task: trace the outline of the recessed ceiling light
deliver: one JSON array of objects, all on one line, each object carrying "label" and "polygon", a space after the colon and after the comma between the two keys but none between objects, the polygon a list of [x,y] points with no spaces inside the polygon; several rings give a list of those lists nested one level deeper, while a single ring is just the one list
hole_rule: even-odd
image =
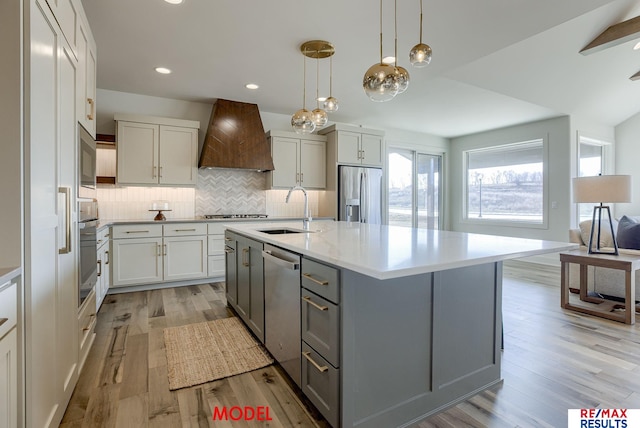
[{"label": "recessed ceiling light", "polygon": [[638,42],[634,47],[633,49],[636,50],[640,50],[640,42]]},{"label": "recessed ceiling light", "polygon": [[395,57],[391,56],[387,56],[382,59],[382,63],[387,64],[394,64],[396,60]]},{"label": "recessed ceiling light", "polygon": [[259,85],[253,83],[249,83],[245,85],[245,88],[249,89],[254,90],[259,88]]},{"label": "recessed ceiling light", "polygon": [[180,4],[184,1],[182,0],[165,0],[167,3],[174,4],[174,5],[176,4]]},{"label": "recessed ceiling light", "polygon": [[170,74],[172,71],[170,69],[163,67],[157,67],[156,66],[155,71],[161,74]]}]

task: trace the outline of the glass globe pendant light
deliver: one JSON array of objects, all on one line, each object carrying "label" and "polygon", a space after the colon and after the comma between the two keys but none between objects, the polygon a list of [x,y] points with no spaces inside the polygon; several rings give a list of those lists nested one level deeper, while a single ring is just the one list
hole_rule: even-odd
[{"label": "glass globe pendant light", "polygon": [[382,0],[380,0],[380,62],[373,65],[366,71],[363,80],[363,88],[369,99],[375,102],[385,102],[394,98],[397,94],[399,89],[398,74],[396,67],[391,65],[385,64],[382,61],[383,56],[382,51],[383,36],[382,31]]},{"label": "glass globe pendant light", "polygon": [[311,133],[315,130],[316,126],[314,122],[312,117],[312,113],[305,108],[306,100],[306,56],[304,56],[303,61],[303,105],[301,109],[295,112],[291,119],[291,124],[295,132],[299,134],[307,134]]},{"label": "glass globe pendant light", "polygon": [[320,56],[316,55],[316,61],[317,65],[316,74],[316,99],[317,107],[312,112],[312,119],[316,127],[322,127],[326,125],[328,121],[328,116],[326,111],[320,108],[319,103],[319,88],[318,90],[319,82],[319,57]]},{"label": "glass globe pendant light", "polygon": [[324,102],[323,106],[326,112],[331,113],[335,112],[337,111],[339,107],[338,100],[332,96],[332,61],[333,55],[331,55],[330,58],[330,95]]},{"label": "glass globe pendant light", "polygon": [[419,43],[411,49],[409,56],[410,62],[414,67],[419,68],[426,67],[430,63],[432,56],[432,50],[430,46],[426,44],[422,43],[423,21],[423,2],[424,1],[420,0],[420,39]]}]

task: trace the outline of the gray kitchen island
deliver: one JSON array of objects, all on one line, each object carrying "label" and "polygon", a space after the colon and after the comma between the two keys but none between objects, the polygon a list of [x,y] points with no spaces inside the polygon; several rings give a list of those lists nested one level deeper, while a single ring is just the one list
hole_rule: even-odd
[{"label": "gray kitchen island", "polygon": [[[568,243],[356,223],[313,221],[308,231],[302,231],[302,222],[227,224],[227,240],[231,243],[250,241],[249,249],[238,250],[237,261],[231,261],[232,251],[227,252],[228,281],[237,281],[233,266],[247,266],[265,286],[263,291],[258,287],[244,293],[254,306],[264,305],[257,313],[264,318],[265,337],[275,334],[276,338],[265,344],[306,395],[334,427],[390,427],[407,426],[441,411],[501,382],[501,314],[502,262],[508,259],[562,251],[576,247]],[[266,267],[279,250],[297,257],[288,259],[288,268],[298,270],[299,282],[285,291],[278,276]],[[228,299],[236,309],[236,298],[242,298],[241,284],[236,283],[227,289]],[[285,312],[280,305],[273,321],[269,321],[274,299],[293,301]],[[282,325],[283,311],[286,315],[288,327]]]}]

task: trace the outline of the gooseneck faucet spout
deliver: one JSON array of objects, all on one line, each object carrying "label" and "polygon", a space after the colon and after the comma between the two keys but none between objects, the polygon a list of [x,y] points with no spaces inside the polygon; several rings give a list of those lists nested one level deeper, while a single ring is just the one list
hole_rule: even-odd
[{"label": "gooseneck faucet spout", "polygon": [[310,221],[312,220],[309,214],[308,199],[307,191],[301,186],[294,186],[289,190],[285,200],[287,204],[293,191],[298,190],[302,191],[304,195],[304,208],[303,229],[308,231]]}]

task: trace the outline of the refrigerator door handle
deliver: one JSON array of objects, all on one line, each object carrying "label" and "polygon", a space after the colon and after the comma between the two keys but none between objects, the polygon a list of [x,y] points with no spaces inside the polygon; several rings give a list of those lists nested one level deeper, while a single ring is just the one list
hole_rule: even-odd
[{"label": "refrigerator door handle", "polygon": [[368,208],[367,202],[366,187],[366,181],[367,177],[365,172],[360,173],[360,198],[359,221],[363,223],[367,223],[366,215]]}]

